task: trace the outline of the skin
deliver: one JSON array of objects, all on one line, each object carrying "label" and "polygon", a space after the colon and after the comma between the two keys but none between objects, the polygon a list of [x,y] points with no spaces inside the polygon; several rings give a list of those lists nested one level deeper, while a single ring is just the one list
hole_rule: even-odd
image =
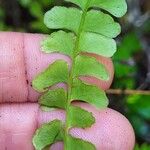
[{"label": "skin", "polygon": [[[32,141],[32,137],[37,127],[38,127],[45,122],[48,122],[57,118],[58,119],[65,120],[65,114],[63,110],[57,110],[49,112],[42,112],[37,103],[38,93],[32,89],[31,82],[34,76],[48,66],[48,64],[54,61],[59,58],[67,60],[69,64],[70,62],[68,57],[58,54],[47,55],[40,52],[40,41],[46,36],[37,34],[13,33],[0,32],[0,150],[33,150]],[[134,131],[129,122],[124,116],[117,112],[109,108],[105,109],[98,110],[92,106],[84,103],[74,103],[74,104],[82,107],[87,110],[92,112],[96,119],[96,123],[90,128],[84,129],[73,129],[70,131],[74,136],[82,138],[86,140],[90,141],[95,144],[97,150],[133,150],[134,145],[135,141]],[[101,81],[94,78],[86,77],[82,77],[82,79],[90,83],[93,83],[105,90],[109,88],[112,82],[113,78],[114,71],[113,66],[111,59],[106,58],[95,55],[91,55],[99,61],[105,65],[109,72],[110,76],[110,81]],[[63,143],[57,143],[52,146],[52,150],[63,150]]]}]

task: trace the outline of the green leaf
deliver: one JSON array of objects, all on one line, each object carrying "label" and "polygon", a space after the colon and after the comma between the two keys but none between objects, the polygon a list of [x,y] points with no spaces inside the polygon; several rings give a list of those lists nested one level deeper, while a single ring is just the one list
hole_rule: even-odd
[{"label": "green leaf", "polygon": [[66,109],[67,94],[63,88],[57,88],[59,89],[51,90],[50,90],[45,93],[40,97],[39,102],[41,105],[49,107],[59,108]]},{"label": "green leaf", "polygon": [[123,39],[121,43],[118,47],[117,53],[113,56],[114,61],[115,60],[119,60],[121,61],[125,60],[125,61],[129,59],[134,55],[132,54],[139,52],[142,48],[140,39],[137,37],[136,33],[132,32],[131,32],[127,34],[123,37]]},{"label": "green leaf", "polygon": [[90,5],[88,6],[93,7],[98,7],[107,11],[113,15],[117,17],[121,17],[126,13],[127,9],[127,5],[125,0],[90,0]]},{"label": "green leaf", "polygon": [[127,98],[128,108],[134,112],[134,113],[139,115],[143,118],[147,120],[150,120],[150,95],[133,95],[131,96],[130,96]]},{"label": "green leaf", "polygon": [[94,145],[87,141],[84,141],[78,138],[75,138],[70,135],[68,135],[68,150],[96,150],[96,147]]},{"label": "green leaf", "polygon": [[117,62],[114,62],[116,77],[119,78],[123,77],[123,78],[127,77],[132,78],[130,76],[131,74],[135,74],[137,70],[138,69],[134,66],[132,66],[125,64],[120,63],[116,61]]},{"label": "green leaf", "polygon": [[79,107],[75,106],[70,106],[69,109],[69,114],[68,112],[69,117],[67,118],[69,118],[69,122],[68,124],[70,128],[73,127],[78,127],[82,128],[91,127],[91,125],[95,123],[95,119],[92,114],[92,113],[85,110]]},{"label": "green leaf", "polygon": [[109,15],[105,14],[102,12],[96,10],[92,10],[88,12],[87,11],[86,19],[85,17],[85,22],[83,28],[84,31],[99,33],[99,34],[112,38],[116,37],[121,31],[121,28],[119,24],[113,21],[115,20]]},{"label": "green leaf", "polygon": [[[41,19],[39,18],[43,18],[43,10],[41,4],[36,1],[31,1],[32,3],[31,2],[29,6],[30,6],[29,12],[30,10],[31,15],[35,17]],[[38,13],[37,14],[37,12],[38,12]]]},{"label": "green leaf", "polygon": [[75,79],[73,85],[71,97],[71,101],[78,100],[84,101],[88,103],[93,105],[98,108],[104,108],[108,106],[108,100],[104,91],[103,91],[99,88],[93,85],[89,85],[77,79]]},{"label": "green leaf", "polygon": [[106,69],[103,64],[99,63],[95,58],[87,56],[79,55],[76,58],[75,62],[74,75],[75,76],[93,76],[99,79],[104,80],[108,80],[109,78],[108,71]]},{"label": "green leaf", "polygon": [[85,9],[87,4],[88,0],[65,0],[66,2],[70,2],[75,4],[79,6],[80,8]]},{"label": "green leaf", "polygon": [[116,44],[115,40],[108,38],[98,34],[88,32],[86,33],[82,33],[80,38],[79,45],[79,50],[83,52],[85,52],[94,53],[105,57],[109,57],[113,56],[113,55],[116,51]]},{"label": "green leaf", "polygon": [[59,137],[61,137],[60,134],[62,126],[62,125],[61,121],[57,120],[55,120],[49,123],[47,123],[41,126],[36,132],[33,138],[33,145],[35,146],[36,150],[42,150],[48,146],[49,146],[55,142],[58,141],[62,140],[63,139]]},{"label": "green leaf", "polygon": [[68,70],[68,66],[67,62],[66,62],[63,60],[58,60],[53,63],[54,64],[49,65],[49,67],[44,71],[35,77],[35,78],[32,83],[33,88],[38,91],[40,92],[44,92],[44,91],[48,90],[49,87],[55,84],[62,82],[67,82],[68,80],[69,73]]},{"label": "green leaf", "polygon": [[59,31],[57,32],[52,33],[48,38],[47,38],[43,41],[42,42],[42,51],[46,53],[59,52],[69,56],[72,56],[73,51],[75,43],[75,36],[71,33],[67,33],[63,31]]},{"label": "green leaf", "polygon": [[78,9],[74,8],[58,7],[56,6],[46,13],[44,18],[44,22],[47,27],[51,29],[65,29],[73,31],[77,34],[79,27],[82,13],[83,12]]},{"label": "green leaf", "polygon": [[149,143],[145,143],[140,146],[137,144],[135,146],[134,150],[150,150],[150,145],[147,144]]},{"label": "green leaf", "polygon": [[30,0],[17,0],[21,6],[26,7],[30,6],[28,5],[31,4],[32,1]]},{"label": "green leaf", "polygon": [[126,13],[127,9],[127,5],[125,0],[65,0],[65,1],[74,3],[75,4],[82,8],[82,10],[92,7],[97,7],[103,9],[107,11],[113,15],[117,17],[121,17]]},{"label": "green leaf", "polygon": [[132,79],[129,75],[129,77],[117,78],[116,76],[114,83],[115,81],[114,87],[117,89],[133,89],[135,86],[135,81],[133,79],[133,77]]}]

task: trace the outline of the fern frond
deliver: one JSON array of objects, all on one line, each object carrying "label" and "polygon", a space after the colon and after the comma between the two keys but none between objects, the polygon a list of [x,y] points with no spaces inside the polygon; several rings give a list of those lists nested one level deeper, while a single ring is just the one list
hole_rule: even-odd
[{"label": "fern frond", "polygon": [[[119,17],[123,16],[127,10],[127,6],[125,0],[64,0],[78,6],[77,8],[73,7],[68,7],[56,6],[50,10],[45,14],[44,21],[45,24],[48,28],[58,30],[58,31],[53,33],[42,42],[42,51],[46,53],[51,53],[56,52],[61,53],[70,57],[72,61],[70,71],[67,63],[63,60],[58,60],[48,66],[48,68],[38,75],[37,75],[33,81],[33,88],[42,94],[39,99],[39,105],[54,108],[60,108],[66,110],[66,119],[64,124],[60,120],[55,120],[47,124],[42,125],[37,131],[33,139],[33,144],[37,150],[42,150],[47,147],[58,141],[64,141],[64,150],[96,150],[96,147],[91,143],[78,138],[72,137],[69,132],[72,127],[84,128],[91,127],[95,123],[95,119],[92,113],[79,107],[73,105],[72,102],[76,100],[88,103],[98,108],[106,108],[108,104],[108,100],[104,91],[95,85],[91,85],[84,82],[79,78],[82,76],[91,76],[101,80],[108,80],[109,78],[108,72],[104,65],[99,62],[93,57],[85,56],[84,53],[92,53],[107,57],[111,57],[116,51],[116,43],[114,39],[121,31],[120,25],[108,14],[104,13],[102,10],[106,11],[114,16]],[[62,82],[67,84],[68,89],[58,88],[50,91],[50,87]]]}]

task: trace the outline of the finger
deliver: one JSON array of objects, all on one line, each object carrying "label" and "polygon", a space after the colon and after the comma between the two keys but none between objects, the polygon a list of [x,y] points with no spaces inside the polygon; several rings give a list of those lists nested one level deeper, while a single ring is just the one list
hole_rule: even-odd
[{"label": "finger", "polygon": [[[36,75],[49,65],[49,63],[53,62],[57,59],[64,59],[70,62],[69,58],[60,54],[53,54],[49,55],[43,54],[40,50],[40,43],[43,39],[45,37],[44,35],[34,34],[12,33],[7,33],[1,32],[0,35],[0,90],[0,102],[18,102],[33,101],[37,101],[39,94],[32,89],[31,84],[32,81],[35,76]],[[107,89],[110,85],[112,81],[113,75],[113,66],[111,60],[95,55],[93,56],[97,58],[97,60],[103,63],[109,71],[110,73],[110,80],[105,82],[94,78],[85,78],[83,79],[88,80],[88,82],[97,84],[99,86],[104,89]]]},{"label": "finger", "polygon": [[[45,122],[48,122],[57,118],[58,119],[64,120],[65,118],[64,112],[62,110],[58,110],[49,112],[43,112],[38,109],[38,104],[23,104],[25,105],[14,104],[12,105],[6,104],[0,106],[0,140],[1,150],[9,149],[14,150],[33,150],[32,143],[32,137],[34,133],[36,128]],[[80,129],[72,129],[71,134],[82,139],[90,141],[95,145],[97,150],[132,150],[133,148],[135,139],[132,127],[125,117],[117,112],[110,109],[101,110],[97,110],[93,107],[83,103],[79,103],[75,105],[79,105],[93,113],[96,119],[96,123],[90,128],[84,130]],[[63,150],[62,148],[63,144],[62,143],[58,143],[52,146],[52,150]]]},{"label": "finger", "polygon": [[15,99],[18,101],[26,101],[26,100],[28,93],[26,81],[25,71],[25,67],[23,53],[23,46],[24,48],[23,41],[23,35],[18,33],[19,34],[9,33],[2,33],[4,32],[0,33],[0,102],[6,102],[10,101],[11,103]]}]

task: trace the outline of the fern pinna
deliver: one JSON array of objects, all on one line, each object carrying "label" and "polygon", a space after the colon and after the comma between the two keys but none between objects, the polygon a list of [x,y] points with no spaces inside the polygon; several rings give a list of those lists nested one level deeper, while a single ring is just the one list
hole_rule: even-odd
[{"label": "fern pinna", "polygon": [[[64,54],[70,57],[72,61],[71,67],[69,69],[67,62],[63,60],[57,60],[48,66],[48,68],[38,75],[36,77],[33,81],[33,88],[42,94],[38,101],[40,105],[48,107],[64,109],[66,112],[66,118],[65,122],[58,120],[54,120],[41,126],[36,132],[33,139],[33,144],[37,150],[42,150],[50,146],[54,143],[60,141],[64,141],[64,150],[96,150],[96,147],[91,143],[75,137],[69,134],[69,130],[74,127],[85,128],[89,127],[95,122],[95,118],[93,117],[92,113],[85,110],[72,104],[73,100],[80,100],[88,103],[98,108],[105,108],[109,103],[104,91],[99,88],[95,85],[91,85],[82,81],[79,77],[84,76],[92,76],[102,80],[108,80],[109,76],[105,67],[99,62],[95,58],[85,55],[85,53],[94,53],[106,57],[110,57],[116,52],[116,43],[113,38],[115,38],[121,31],[120,25],[113,20],[113,19],[107,12],[116,17],[120,17],[124,15],[127,9],[127,6],[125,0],[65,0],[65,2],[69,2],[75,4],[76,7],[68,7],[56,6],[46,13],[44,18],[44,22],[48,28],[57,30],[59,31],[54,32],[46,39],[42,43],[42,51],[46,53],[51,53],[56,52]],[[50,87],[59,83],[65,83],[67,86],[67,91],[63,88],[50,89]],[[106,12],[102,12],[103,9]]]}]

